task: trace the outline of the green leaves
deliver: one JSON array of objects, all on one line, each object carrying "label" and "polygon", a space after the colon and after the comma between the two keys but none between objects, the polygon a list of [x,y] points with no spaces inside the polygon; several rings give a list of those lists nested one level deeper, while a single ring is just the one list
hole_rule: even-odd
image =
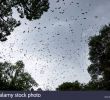
[{"label": "green leaves", "polygon": [[22,61],[17,61],[15,65],[11,65],[13,64],[7,62],[1,63],[0,64],[0,90],[30,90],[33,86],[37,86],[38,85],[35,81],[31,76],[31,75],[24,71],[24,65]]},{"label": "green leaves", "polygon": [[70,82],[66,82],[60,85],[57,89],[57,90],[64,91],[72,91],[75,90],[73,91],[78,90],[76,91],[81,90],[83,89],[83,85],[81,84],[77,81],[76,81],[72,83]]},{"label": "green leaves", "polygon": [[[100,74],[101,75],[102,75],[104,79],[104,80],[108,80],[109,82],[110,78],[110,70],[106,70],[109,69],[110,69],[110,26],[105,25],[100,31],[100,34],[96,36],[92,37],[91,38],[90,42],[89,43],[89,50],[90,50],[89,52],[90,58],[89,58],[92,64],[89,66],[88,71],[92,77],[93,76],[95,75],[97,77],[96,80]],[[93,77],[92,79],[94,79]]]},{"label": "green leaves", "polygon": [[0,3],[0,41],[2,41],[2,42],[7,40],[7,36],[11,34],[12,31],[21,24],[19,20],[18,22],[15,18],[12,17],[13,13],[12,7],[13,9],[17,9],[17,11],[19,15],[20,18],[24,18],[25,16],[28,20],[32,21],[31,20],[39,19],[42,15],[43,13],[48,11],[49,7],[49,3],[48,0],[1,0]]}]

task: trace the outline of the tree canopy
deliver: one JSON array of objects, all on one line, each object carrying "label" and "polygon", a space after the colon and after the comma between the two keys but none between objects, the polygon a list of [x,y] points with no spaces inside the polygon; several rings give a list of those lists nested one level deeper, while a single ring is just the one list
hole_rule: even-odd
[{"label": "tree canopy", "polygon": [[7,40],[7,36],[11,34],[11,33],[14,29],[15,28],[21,24],[19,20],[18,22],[15,18],[13,18],[12,14],[13,16],[13,9],[16,9],[18,13],[20,18],[24,18],[24,17],[28,19],[28,20],[32,20],[39,19],[43,13],[44,12],[48,11],[49,7],[49,1],[47,0],[0,0],[0,41],[5,41]]},{"label": "tree canopy", "polygon": [[92,80],[97,80],[101,77],[102,77],[104,81],[110,81],[110,25],[106,25],[100,30],[99,35],[98,35],[91,37],[89,44],[89,51],[90,49],[89,53],[90,57],[89,58],[91,62],[91,64],[88,68],[88,72],[89,72],[92,78]]},{"label": "tree canopy", "polygon": [[82,84],[77,81],[76,81],[72,83],[70,82],[66,82],[60,85],[59,86],[56,90],[68,91],[69,89],[70,91],[77,90],[82,90],[83,86],[83,84]]},{"label": "tree canopy", "polygon": [[0,64],[0,90],[18,90],[16,91],[20,90],[18,91],[23,90],[30,90],[33,86],[37,86],[38,85],[35,81],[31,76],[31,75],[24,71],[24,65],[22,61],[17,61],[15,65],[12,64],[7,62],[1,63]]}]

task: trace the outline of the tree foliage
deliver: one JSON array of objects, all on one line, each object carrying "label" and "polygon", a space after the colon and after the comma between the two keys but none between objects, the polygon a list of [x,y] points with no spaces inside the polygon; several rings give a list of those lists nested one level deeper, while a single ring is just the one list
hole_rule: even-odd
[{"label": "tree foliage", "polygon": [[91,37],[89,44],[89,51],[90,49],[89,53],[90,57],[89,58],[91,62],[91,64],[88,68],[88,72],[89,72],[92,78],[92,80],[97,80],[101,77],[102,77],[104,81],[110,81],[110,25],[106,25],[100,30],[100,34],[96,36]]},{"label": "tree foliage", "polygon": [[80,90],[82,90],[83,86],[83,84],[81,84],[77,81],[76,81],[72,83],[70,82],[66,82],[60,85],[59,86],[56,90],[66,91],[70,90],[69,91],[77,90],[75,91]]},{"label": "tree foliage", "polygon": [[0,64],[0,90],[29,90],[33,87],[31,86],[37,86],[37,84],[33,78],[32,79],[31,75],[24,71],[24,65],[22,61],[17,61],[15,65],[11,65],[13,64],[7,62],[1,63]]},{"label": "tree foliage", "polygon": [[28,19],[28,20],[32,20],[39,19],[43,13],[44,12],[46,12],[49,8],[49,4],[48,0],[0,0],[0,41],[5,41],[7,40],[7,36],[11,34],[11,33],[14,29],[15,28],[21,24],[19,20],[18,22],[15,18],[13,18],[12,14],[13,16],[13,9],[16,9],[19,14],[20,19],[21,18],[25,18],[24,17]]}]

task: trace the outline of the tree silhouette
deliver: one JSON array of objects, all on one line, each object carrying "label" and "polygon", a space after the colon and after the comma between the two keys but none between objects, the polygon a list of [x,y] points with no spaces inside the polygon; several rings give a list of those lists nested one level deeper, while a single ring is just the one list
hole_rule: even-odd
[{"label": "tree silhouette", "polygon": [[39,19],[43,13],[43,12],[47,12],[47,11],[49,8],[49,4],[48,0],[0,0],[0,41],[5,41],[7,40],[7,36],[11,34],[11,33],[14,29],[15,28],[21,24],[19,20],[18,22],[15,18],[13,18],[12,14],[13,16],[13,9],[16,9],[18,13],[20,18],[24,18],[24,17],[31,21],[32,20]]},{"label": "tree silhouette", "polygon": [[84,89],[83,88],[83,84],[82,84],[77,81],[76,81],[72,83],[70,82],[66,82],[58,86],[59,87],[55,90],[67,91],[71,91],[76,90],[76,91]]},{"label": "tree silhouette", "polygon": [[110,90],[110,25],[106,25],[99,31],[99,35],[94,36],[90,38],[89,47],[89,51],[90,49],[89,53],[90,57],[89,58],[91,62],[91,64],[88,68],[88,72],[90,73],[92,80],[93,81],[99,81],[100,79],[103,80],[99,82],[103,84],[101,85],[102,90]]},{"label": "tree silhouette", "polygon": [[18,90],[16,91],[20,90],[18,91],[23,90],[30,90],[33,86],[37,86],[38,85],[35,81],[31,76],[31,75],[24,71],[24,65],[22,61],[17,61],[15,65],[11,65],[13,64],[7,62],[1,63],[0,64],[0,90]]},{"label": "tree silhouette", "polygon": [[103,78],[104,81],[110,81],[110,25],[105,25],[100,31],[99,35],[94,36],[90,38],[89,47],[89,51],[90,49],[89,53],[90,57],[89,58],[91,62],[91,64],[88,68],[88,72],[89,72],[92,78],[92,80],[98,80],[100,77]]}]

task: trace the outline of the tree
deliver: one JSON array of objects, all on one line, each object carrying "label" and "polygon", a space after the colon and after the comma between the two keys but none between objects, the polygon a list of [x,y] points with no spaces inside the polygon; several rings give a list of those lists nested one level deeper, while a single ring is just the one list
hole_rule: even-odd
[{"label": "tree", "polygon": [[19,20],[18,22],[15,18],[13,18],[12,14],[13,16],[13,9],[16,9],[19,14],[19,17],[22,18],[26,17],[28,20],[32,20],[39,19],[43,13],[43,12],[47,12],[49,8],[49,4],[48,0],[0,0],[0,41],[5,41],[7,40],[7,36],[10,35],[13,30],[21,24]]},{"label": "tree", "polygon": [[22,61],[17,61],[15,65],[11,65],[13,64],[7,62],[1,63],[0,64],[0,90],[18,90],[16,91],[20,90],[18,91],[23,90],[30,90],[33,86],[37,86],[38,85],[35,81],[31,76],[31,75],[24,71],[24,65]]},{"label": "tree", "polygon": [[89,51],[90,49],[89,53],[90,57],[89,58],[91,62],[91,64],[88,68],[88,72],[89,72],[92,78],[92,80],[96,80],[100,79],[100,76],[104,81],[109,82],[110,80],[110,25],[106,25],[100,30],[99,35],[94,36],[90,38],[89,47]]},{"label": "tree", "polygon": [[66,91],[70,91],[77,90],[75,91],[79,90],[82,90],[83,88],[83,84],[81,84],[77,81],[76,81],[72,83],[70,82],[66,82],[58,86],[59,87],[55,90]]}]

